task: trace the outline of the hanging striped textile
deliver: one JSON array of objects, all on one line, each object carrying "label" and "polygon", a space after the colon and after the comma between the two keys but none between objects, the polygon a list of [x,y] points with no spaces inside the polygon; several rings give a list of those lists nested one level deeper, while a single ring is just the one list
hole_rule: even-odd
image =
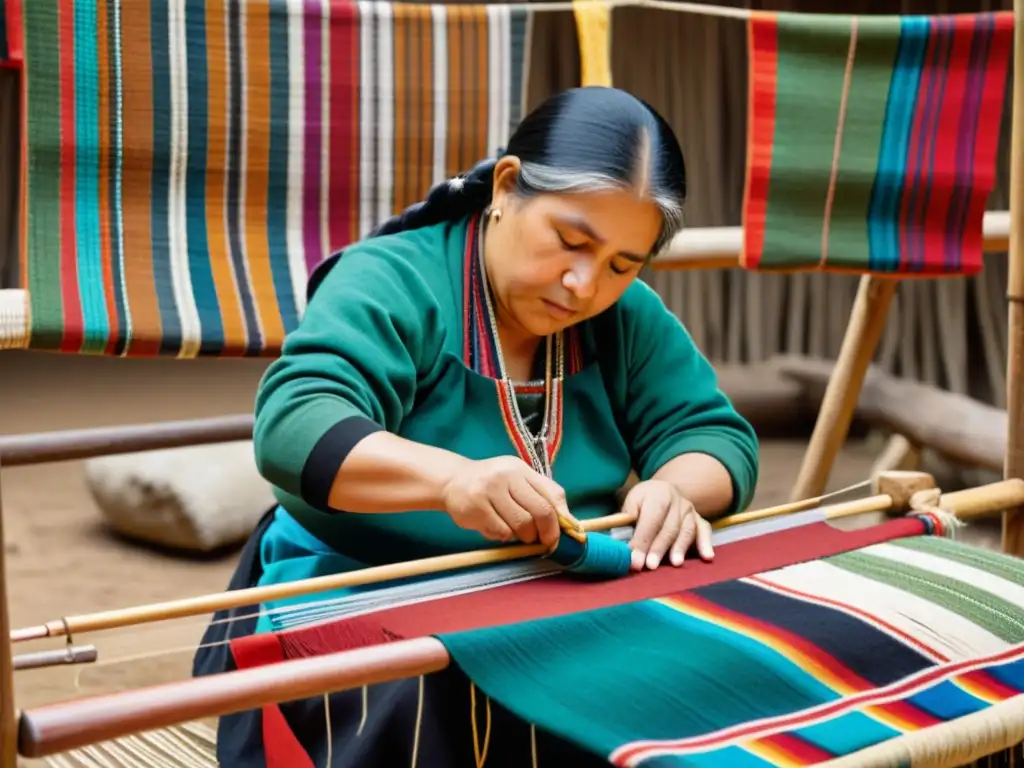
[{"label": "hanging striped textile", "polygon": [[[456,664],[483,693],[525,720],[619,766],[686,766],[715,768],[812,765],[869,748],[888,750],[889,758],[871,764],[907,764],[899,737],[986,710],[1024,692],[1024,564],[1014,558],[924,534],[922,521],[905,519],[845,535],[822,523],[718,548],[714,565],[692,563],[681,571],[665,568],[609,583],[572,584],[572,593],[555,577],[404,606],[336,623],[336,643],[348,647],[433,633],[443,642]],[[321,652],[331,624],[233,641],[258,663]],[[282,718],[264,718],[264,740],[298,743]],[[807,560],[759,571],[749,565],[803,552],[800,544],[813,554]],[[659,596],[623,602],[623,593],[653,590],[660,583]],[[601,606],[594,594],[619,595]],[[836,553],[817,557],[824,546]],[[538,618],[545,608],[557,615]]]},{"label": "hanging striped textile", "polygon": [[275,355],[304,310],[307,275],[327,254],[366,235],[378,222],[421,198],[432,184],[468,168],[503,145],[521,116],[530,15],[522,9],[476,5],[446,6],[312,0],[33,0],[24,4],[27,175],[23,205],[23,280],[31,301],[31,348],[130,356]]},{"label": "hanging striped textile", "polygon": [[982,217],[995,180],[995,165],[1013,32],[1013,13],[1007,12],[945,16],[863,16],[753,13],[748,28],[750,75],[747,176],[743,212],[745,238],[741,262],[747,269],[849,271],[906,276],[975,274],[982,266]]}]

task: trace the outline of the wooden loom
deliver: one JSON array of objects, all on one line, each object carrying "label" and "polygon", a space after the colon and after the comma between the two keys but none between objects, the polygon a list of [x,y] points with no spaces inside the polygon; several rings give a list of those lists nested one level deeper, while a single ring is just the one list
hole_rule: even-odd
[{"label": "wooden loom", "polygon": [[[401,645],[289,663],[255,673],[241,672],[215,680],[194,681],[22,712],[23,753],[43,755],[148,728],[162,727],[204,716],[213,716],[266,703],[442,669],[449,661],[437,641],[420,640]],[[1009,437],[1004,484],[943,496],[938,505],[965,518],[1024,507],[1024,456],[1024,437],[1019,433],[1023,414],[1018,383],[1024,350],[1024,250],[1019,238],[1024,219],[1018,187],[1024,182],[1024,140],[1017,129],[1013,130],[1010,215],[991,214],[987,221],[987,248],[1000,251],[1005,243],[1005,224],[1009,220],[1010,270]],[[863,281],[842,357],[805,462],[802,497],[818,496],[845,436],[856,397],[856,386],[876,345],[885,311],[897,284],[894,279],[867,277]],[[243,439],[251,436],[251,418],[240,417],[221,420],[20,437],[0,440],[0,463],[15,466],[124,452]],[[5,584],[0,619],[0,766],[10,768],[16,760],[18,722],[13,700],[14,658]],[[153,606],[134,613],[59,622],[45,629],[48,635],[154,619],[166,615],[167,608]],[[869,500],[830,510],[835,516],[906,508],[911,499],[883,493]],[[1024,58],[1015,57],[1014,117],[1024,111]],[[238,595],[213,597],[178,612],[206,611],[237,599]],[[1006,548],[1018,555],[1024,548],[1014,536],[1020,515],[1008,517]],[[789,513],[820,502],[816,499],[747,517]],[[687,232],[676,244],[683,254],[694,235]],[[419,568],[455,567],[460,560],[448,561]],[[1015,32],[1016,49],[1024,50],[1020,27]],[[504,553],[507,557],[535,554],[521,550]],[[144,714],[139,705],[144,703],[159,707]],[[1017,0],[1015,13],[1024,13],[1024,0]],[[368,581],[388,574],[362,574]],[[4,573],[3,549],[0,545],[0,573]],[[19,640],[33,634],[22,631]],[[312,590],[317,584],[298,587]]]}]

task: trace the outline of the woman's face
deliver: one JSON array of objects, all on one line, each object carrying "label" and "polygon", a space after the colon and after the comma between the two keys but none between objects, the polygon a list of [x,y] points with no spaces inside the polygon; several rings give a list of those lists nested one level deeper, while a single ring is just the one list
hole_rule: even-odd
[{"label": "woman's face", "polygon": [[509,193],[518,170],[518,159],[504,157],[496,168],[493,210],[500,211],[500,218],[489,222],[485,244],[488,272],[498,306],[499,320],[510,330],[524,332],[534,336],[546,336],[594,316],[613,305],[639,273],[660,232],[661,214],[652,201],[632,190],[563,195],[545,195],[523,200]]}]

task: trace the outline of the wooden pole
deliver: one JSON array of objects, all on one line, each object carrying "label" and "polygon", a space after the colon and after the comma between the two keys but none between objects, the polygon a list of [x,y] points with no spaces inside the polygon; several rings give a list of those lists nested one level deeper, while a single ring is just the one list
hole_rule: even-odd
[{"label": "wooden pole", "polygon": [[[1010,229],[1008,290],[1007,294],[1009,315],[1008,326],[1007,394],[1007,442],[1004,467],[1004,478],[1024,477],[1024,345],[1024,239],[1024,146],[1024,0],[1014,0],[1014,53],[1011,136],[1010,177]],[[1018,507],[1003,514],[1002,546],[1006,553],[1024,557],[1024,508]]]},{"label": "wooden pole", "polygon": [[845,442],[865,377],[881,338],[890,306],[899,283],[899,279],[878,277],[869,275],[861,278],[855,302],[837,361],[823,398],[816,423],[795,484],[789,497],[795,500],[819,495],[824,491],[833,466]]},{"label": "wooden pole", "polygon": [[188,420],[46,432],[29,434],[0,436],[0,456],[7,467],[32,465],[85,459],[102,456],[248,440],[252,440],[254,419],[252,414],[237,415]]},{"label": "wooden pole", "polygon": [[[167,727],[207,717],[217,717],[266,705],[393,680],[429,674],[445,668],[451,662],[444,646],[433,637],[422,637],[318,656],[274,663],[259,667],[47,705],[24,712],[21,719],[21,750],[28,757],[41,757],[146,730]],[[995,513],[1024,501],[1024,480],[1010,480],[942,495],[936,504],[964,520]],[[887,507],[893,500],[887,495],[836,506],[831,518]]]},{"label": "wooden pole", "polygon": [[5,553],[6,546],[3,528],[2,487],[0,487],[0,768],[15,768],[17,757],[17,737],[18,731],[17,716],[14,703],[13,676],[13,652],[8,600],[9,584]]},{"label": "wooden pole", "polygon": [[[265,585],[76,616],[70,616],[41,625],[19,629],[7,634],[8,641],[16,642],[112,629],[205,614],[292,597],[395,580],[548,555],[548,549],[543,544],[519,544],[444,555],[332,574],[296,581]],[[581,526],[587,532],[604,530],[633,524],[634,518],[630,513],[618,513],[582,522]]]}]

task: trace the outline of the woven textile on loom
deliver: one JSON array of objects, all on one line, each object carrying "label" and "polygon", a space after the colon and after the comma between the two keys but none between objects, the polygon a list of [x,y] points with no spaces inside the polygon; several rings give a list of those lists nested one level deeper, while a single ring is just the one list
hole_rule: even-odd
[{"label": "woven textile on loom", "polygon": [[[621,766],[807,766],[986,709],[1024,691],[1024,566],[1018,560],[927,534],[926,520],[905,517],[871,529],[844,533],[822,522],[719,546],[713,566],[691,561],[683,570],[664,568],[609,582],[582,582],[557,575],[235,640],[231,648],[239,668],[426,635],[438,636],[464,674],[485,694],[526,720]],[[264,710],[264,741],[289,754],[289,768],[299,768],[304,750],[275,706]]]},{"label": "woven textile on loom", "polygon": [[995,180],[995,167],[1013,32],[1013,13],[1007,12],[945,16],[864,16],[754,13],[749,21],[748,38],[750,75],[747,178],[743,210],[745,240],[741,262],[746,268],[768,270],[828,270],[928,276],[975,273],[982,268],[982,216]]},{"label": "woven textile on loom", "polygon": [[432,185],[497,152],[521,117],[530,16],[526,11],[493,5],[423,5],[282,0],[32,0],[23,4],[26,104],[23,281],[31,300],[31,348],[126,355],[273,355],[303,313],[308,272],[333,250],[359,239],[385,218],[422,198]]}]

